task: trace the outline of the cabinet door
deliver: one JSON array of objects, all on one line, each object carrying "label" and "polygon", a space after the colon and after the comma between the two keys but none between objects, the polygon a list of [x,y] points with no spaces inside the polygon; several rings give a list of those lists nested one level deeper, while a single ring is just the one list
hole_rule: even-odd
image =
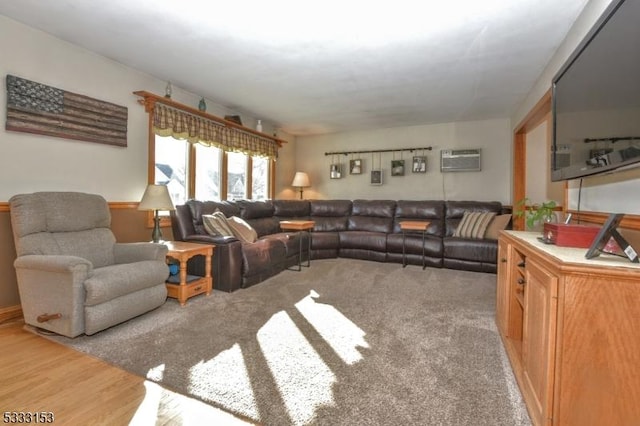
[{"label": "cabinet door", "polygon": [[529,396],[528,406],[534,425],[551,425],[553,390],[553,381],[555,354],[558,278],[531,260],[526,264],[525,280],[523,339],[523,367],[524,387],[523,392]]},{"label": "cabinet door", "polygon": [[508,275],[509,271],[508,256],[509,245],[501,238],[498,243],[497,287],[496,300],[496,321],[499,332],[506,337],[508,331],[509,309],[509,286],[510,280]]}]

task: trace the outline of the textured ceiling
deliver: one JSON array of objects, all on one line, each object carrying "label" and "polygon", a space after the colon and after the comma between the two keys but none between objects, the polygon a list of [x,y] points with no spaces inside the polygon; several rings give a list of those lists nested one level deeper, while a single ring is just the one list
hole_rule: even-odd
[{"label": "textured ceiling", "polygon": [[8,17],[152,75],[239,112],[267,121],[294,135],[299,135],[505,117],[517,109],[588,0],[549,0],[419,1],[397,0],[393,2],[329,0],[312,2],[285,0],[274,1],[140,0],[113,0],[98,2],[82,0],[0,0],[0,14]]}]

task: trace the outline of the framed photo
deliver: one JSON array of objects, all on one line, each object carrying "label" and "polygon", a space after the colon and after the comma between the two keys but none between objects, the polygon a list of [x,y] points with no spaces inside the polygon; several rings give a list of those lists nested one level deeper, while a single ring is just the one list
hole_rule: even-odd
[{"label": "framed photo", "polygon": [[353,159],[351,160],[350,161],[350,174],[362,174],[363,172],[363,163],[362,159]]},{"label": "framed photo", "polygon": [[412,168],[412,172],[415,173],[426,173],[427,169],[427,157],[425,156],[415,156],[413,157]]},{"label": "framed photo", "polygon": [[382,185],[383,181],[383,174],[382,170],[372,170],[371,173],[371,179],[370,181],[371,185]]},{"label": "framed photo", "polygon": [[391,163],[391,176],[404,176],[404,160],[392,160]]},{"label": "framed photo", "polygon": [[331,164],[330,167],[330,178],[333,179],[340,179],[341,177],[341,164],[337,163],[335,164]]}]

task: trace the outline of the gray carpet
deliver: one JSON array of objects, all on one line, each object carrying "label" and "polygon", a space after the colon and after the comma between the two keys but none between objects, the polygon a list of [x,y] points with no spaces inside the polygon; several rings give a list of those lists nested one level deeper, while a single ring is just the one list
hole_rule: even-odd
[{"label": "gray carpet", "polygon": [[307,424],[338,425],[529,425],[530,422],[494,324],[496,275],[441,269],[433,269],[345,259],[317,260],[301,272],[286,271],[259,285],[230,294],[219,292],[190,299],[183,308],[173,298],[157,310],[95,335],[73,339],[54,337],[60,342],[175,390],[265,425]]}]

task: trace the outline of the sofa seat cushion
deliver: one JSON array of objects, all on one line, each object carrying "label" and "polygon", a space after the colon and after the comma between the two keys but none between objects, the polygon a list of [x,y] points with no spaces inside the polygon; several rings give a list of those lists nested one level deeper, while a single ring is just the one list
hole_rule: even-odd
[{"label": "sofa seat cushion", "polygon": [[169,268],[163,261],[155,260],[150,260],[132,263],[112,265],[100,268],[94,269],[92,276],[85,281],[84,285],[86,293],[85,306],[92,306],[97,305],[118,297],[133,293],[136,291],[163,284],[169,275]]},{"label": "sofa seat cushion", "polygon": [[[424,248],[425,256],[434,257],[441,257],[443,252],[442,238],[426,234]],[[406,233],[405,249],[405,253],[410,254],[417,254],[422,255],[422,234]],[[402,253],[403,249],[403,234],[389,234],[387,237],[387,251],[390,253]]]},{"label": "sofa seat cushion", "polygon": [[386,244],[387,234],[382,232],[356,231],[339,232],[340,249],[356,249],[382,252],[386,252]]},{"label": "sofa seat cushion", "polygon": [[279,220],[274,217],[262,217],[264,218],[243,219],[256,231],[259,238],[265,236],[273,234],[280,232]]},{"label": "sofa seat cushion", "polygon": [[312,240],[312,250],[328,250],[335,249],[337,250],[340,246],[339,232],[314,232],[311,234]]},{"label": "sofa seat cushion", "polygon": [[286,258],[286,252],[285,245],[277,238],[272,238],[268,237],[259,239],[254,243],[242,243],[242,249],[243,263],[242,268],[244,276],[258,275],[270,270],[278,265],[283,265]]},{"label": "sofa seat cushion", "polygon": [[466,238],[447,237],[443,239],[444,251],[444,259],[458,259],[479,262],[491,263],[495,264],[497,257],[497,241],[493,240]]},{"label": "sofa seat cushion", "polygon": [[300,251],[300,246],[302,243],[303,250],[307,250],[308,244],[309,232],[283,232],[263,237],[266,239],[276,239],[280,241],[283,245],[285,249],[285,254],[287,258],[293,256],[298,256]]}]

